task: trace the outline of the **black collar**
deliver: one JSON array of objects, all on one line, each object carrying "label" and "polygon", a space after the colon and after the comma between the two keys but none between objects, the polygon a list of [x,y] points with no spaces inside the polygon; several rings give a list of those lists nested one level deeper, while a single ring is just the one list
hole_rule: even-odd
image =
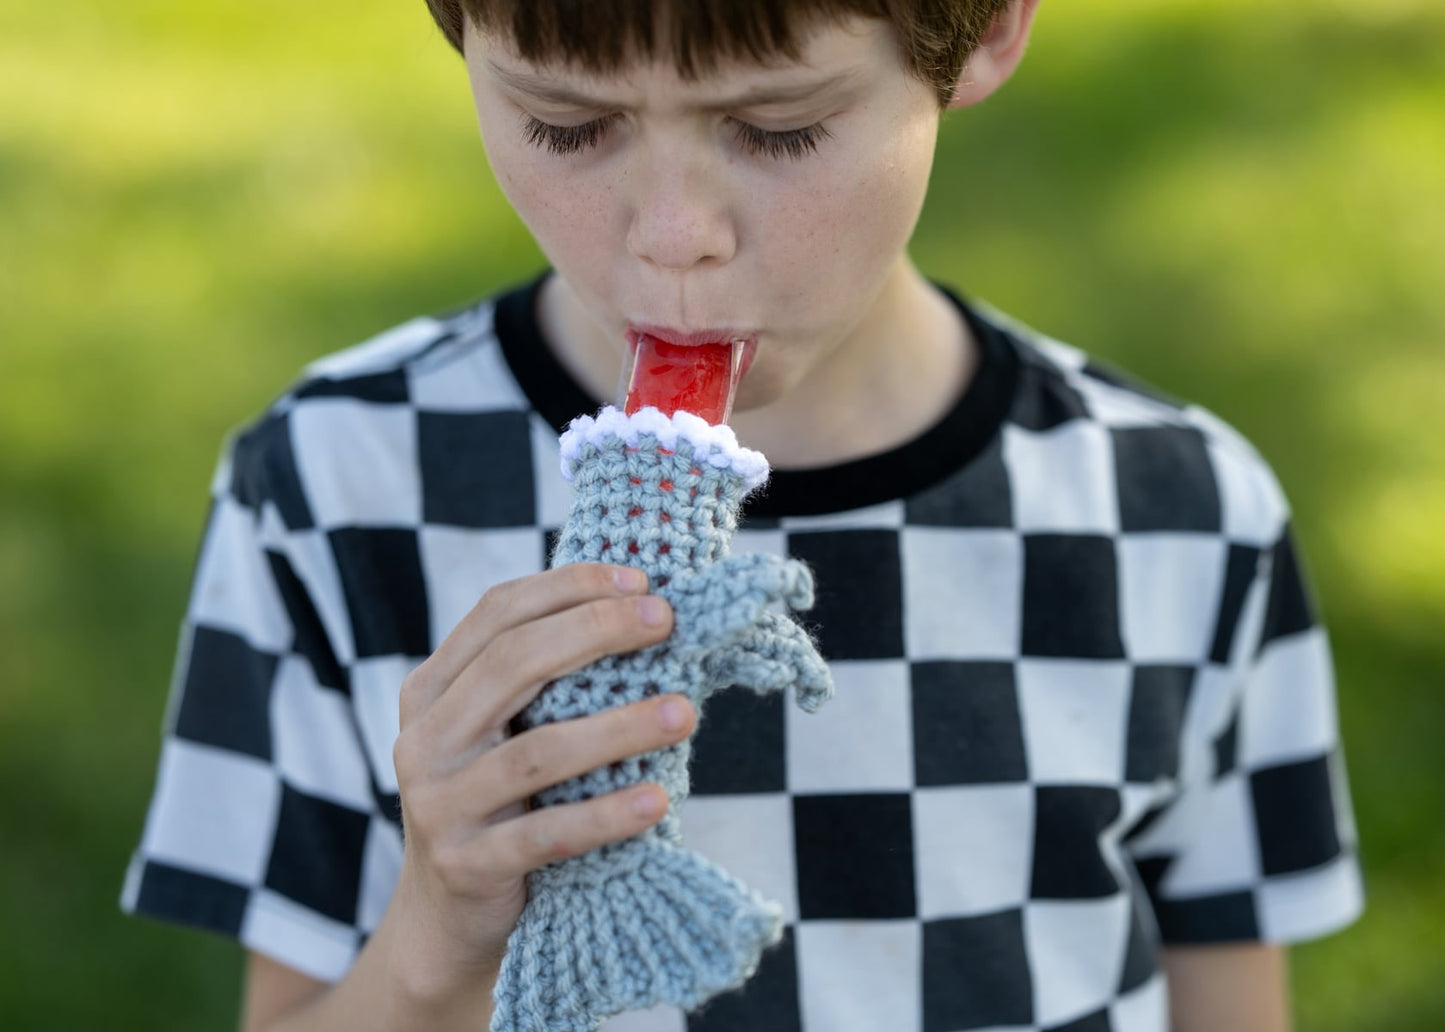
[{"label": "black collar", "polygon": [[[906,443],[880,453],[823,467],[797,470],[774,470],[766,487],[743,503],[745,516],[762,519],[841,512],[911,496],[943,480],[975,458],[998,432],[1012,403],[1018,380],[1019,357],[1016,344],[1002,328],[988,321],[951,289],[937,287],[956,305],[981,347],[980,360],[971,382],[956,404],[935,424]],[[537,297],[550,269],[535,280],[498,297],[495,308],[495,329],[505,360],[535,410],[561,433],[576,416],[594,413],[603,403],[593,397],[560,365],[543,338],[537,317]]]}]

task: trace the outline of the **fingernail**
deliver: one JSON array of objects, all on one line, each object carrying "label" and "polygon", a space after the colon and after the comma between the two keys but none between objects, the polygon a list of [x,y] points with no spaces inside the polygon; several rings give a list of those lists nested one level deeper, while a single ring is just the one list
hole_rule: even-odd
[{"label": "fingernail", "polygon": [[687,706],[681,699],[675,698],[664,699],[659,708],[659,722],[664,729],[675,732],[683,727],[687,719]]},{"label": "fingernail", "polygon": [[648,586],[648,580],[646,575],[642,570],[628,567],[617,567],[614,571],[614,580],[618,589],[624,592],[631,593],[643,590]]},{"label": "fingernail", "polygon": [[645,625],[656,627],[665,623],[667,616],[667,603],[658,596],[649,596],[639,600],[638,606],[640,617]]},{"label": "fingernail", "polygon": [[654,817],[662,810],[662,803],[656,791],[650,790],[636,792],[631,801],[632,810],[636,815],[644,817]]}]

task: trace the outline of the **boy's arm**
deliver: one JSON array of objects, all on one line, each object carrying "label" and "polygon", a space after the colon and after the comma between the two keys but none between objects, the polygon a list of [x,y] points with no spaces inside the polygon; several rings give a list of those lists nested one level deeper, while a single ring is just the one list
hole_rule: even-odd
[{"label": "boy's arm", "polygon": [[250,951],[248,955],[242,991],[241,1032],[263,1032],[282,1016],[291,1012],[321,995],[329,987],[326,982],[305,975],[260,953]]},{"label": "boy's arm", "polygon": [[241,1032],[290,1032],[296,1030],[412,1029],[483,1031],[489,1027],[492,1012],[491,993],[498,972],[480,972],[468,990],[428,996],[419,992],[379,961],[380,945],[372,945],[386,934],[384,924],[343,980],[333,985],[310,977],[255,951],[249,954],[243,997]]},{"label": "boy's arm", "polygon": [[1164,947],[1162,956],[1171,1004],[1171,1026],[1174,1032],[1288,1032],[1292,1028],[1289,1013],[1288,968],[1285,947],[1263,943],[1230,943],[1217,945]]}]

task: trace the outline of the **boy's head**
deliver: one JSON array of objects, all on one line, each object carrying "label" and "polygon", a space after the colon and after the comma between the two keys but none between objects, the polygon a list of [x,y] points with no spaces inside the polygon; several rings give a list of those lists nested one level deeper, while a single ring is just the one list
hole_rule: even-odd
[{"label": "boy's head", "polygon": [[1009,6],[1010,0],[685,0],[427,0],[431,13],[454,49],[463,53],[468,22],[512,39],[520,57],[538,63],[559,59],[591,72],[612,73],[634,58],[671,57],[680,75],[706,74],[721,60],[798,58],[800,40],[821,23],[857,17],[878,18],[892,23],[907,69],[934,89],[942,106],[949,103],[965,61],[984,38],[995,16]]},{"label": "boy's head", "polygon": [[427,0],[437,21],[466,60],[486,151],[500,186],[560,275],[543,299],[544,331],[573,350],[563,358],[602,396],[610,395],[631,329],[665,336],[743,336],[751,342],[735,411],[768,406],[809,382],[820,397],[847,393],[837,379],[868,376],[864,351],[883,334],[923,332],[918,279],[904,252],[922,207],[942,109],[978,103],[1004,83],[1023,54],[1036,0]]}]

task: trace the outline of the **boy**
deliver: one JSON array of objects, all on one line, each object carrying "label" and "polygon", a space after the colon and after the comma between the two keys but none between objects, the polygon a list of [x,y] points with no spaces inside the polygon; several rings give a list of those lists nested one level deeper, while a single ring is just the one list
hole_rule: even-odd
[{"label": "boy", "polygon": [[688,1015],[666,1006],[609,1019],[606,1030],[828,1029],[1280,1030],[1288,1027],[1282,945],[1343,927],[1363,906],[1324,635],[1311,615],[1276,481],[1248,445],[1207,413],[1158,401],[1064,347],[928,283],[907,258],[943,109],[977,104],[1007,81],[1024,52],[1038,0],[937,0],[931,3],[430,0],[434,16],[466,60],[488,158],[504,191],[554,266],[543,278],[446,318],[418,319],[320,363],[232,445],[217,475],[153,805],[123,896],[127,909],[229,932],[252,950],[243,1019],[246,1029],[486,1028],[499,960],[525,902],[528,870],[643,831],[666,804],[655,784],[535,811],[525,801],[551,783],[682,740],[701,718],[675,694],[513,735],[509,722],[546,683],[599,657],[660,642],[672,631],[667,606],[614,567],[580,564],[540,573],[568,503],[557,470],[557,431],[614,397],[628,330],[749,342],[732,427],[775,467],[770,485],[747,502],[733,550],[789,553],[812,564],[820,592],[812,618],[838,694],[817,716],[725,691],[702,714],[683,824],[689,844],[785,907],[788,931],[747,984]]}]

